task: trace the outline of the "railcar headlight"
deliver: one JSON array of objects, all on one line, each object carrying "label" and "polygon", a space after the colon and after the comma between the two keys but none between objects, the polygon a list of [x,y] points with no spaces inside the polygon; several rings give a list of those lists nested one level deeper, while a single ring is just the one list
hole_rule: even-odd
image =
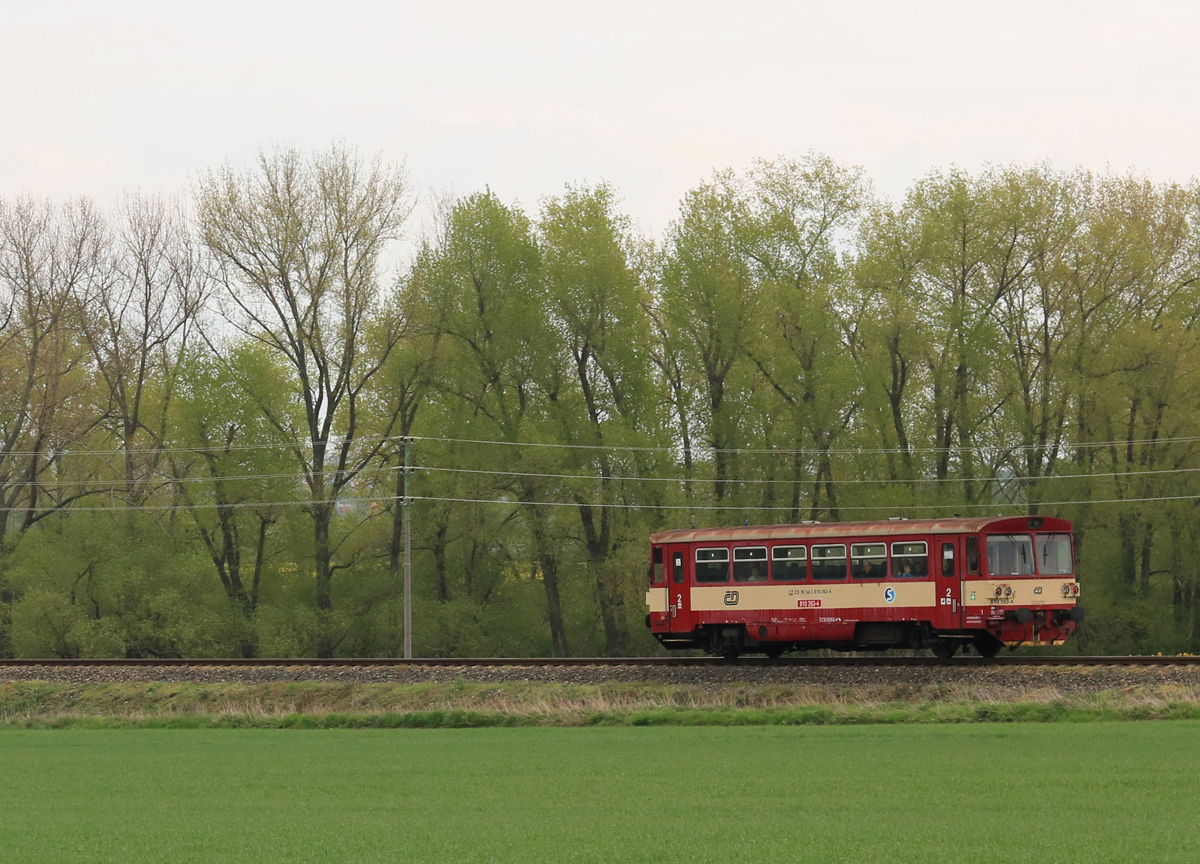
[{"label": "railcar headlight", "polygon": [[1006,596],[1011,596],[1012,592],[1012,591],[1011,587],[1007,586],[1006,586],[1004,590],[1005,597]]},{"label": "railcar headlight", "polygon": [[1076,582],[1071,585],[1071,592],[1074,596],[1079,594],[1079,586]]},{"label": "railcar headlight", "polygon": [[1071,587],[1069,583],[1063,583],[1062,588],[1062,593],[1065,597],[1070,596],[1071,592]]},{"label": "railcar headlight", "polygon": [[998,597],[1002,595],[1002,589],[1000,586],[996,586],[994,594]]}]

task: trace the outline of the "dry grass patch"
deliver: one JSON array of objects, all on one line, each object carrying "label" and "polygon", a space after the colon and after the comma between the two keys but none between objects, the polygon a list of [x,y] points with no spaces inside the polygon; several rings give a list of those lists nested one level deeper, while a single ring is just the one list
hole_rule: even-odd
[{"label": "dry grass patch", "polygon": [[960,684],[851,687],[738,684],[713,686],[616,683],[589,685],[525,682],[473,684],[460,680],[447,683],[393,684],[374,683],[74,684],[15,682],[0,684],[0,724],[14,727],[108,722],[137,724],[286,725],[304,716],[316,725],[554,725],[838,723],[967,722],[994,720],[1074,720],[1200,716],[1200,689],[1187,685],[1142,685],[1084,693],[1066,693],[1043,683],[1027,689]]}]

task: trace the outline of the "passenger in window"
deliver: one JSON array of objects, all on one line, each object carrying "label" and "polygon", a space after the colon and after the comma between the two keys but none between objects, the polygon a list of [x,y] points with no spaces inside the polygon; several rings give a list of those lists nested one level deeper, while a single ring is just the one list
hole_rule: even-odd
[{"label": "passenger in window", "polygon": [[734,580],[738,582],[749,582],[766,581],[765,562],[761,563],[756,561],[752,562],[740,561],[735,561],[734,568]]},{"label": "passenger in window", "polygon": [[876,558],[854,558],[852,562],[852,578],[860,580],[881,580],[887,578],[888,572],[886,559]]},{"label": "passenger in window", "polygon": [[928,548],[926,542],[898,542],[891,545],[893,571],[897,578],[925,578],[929,573]]}]

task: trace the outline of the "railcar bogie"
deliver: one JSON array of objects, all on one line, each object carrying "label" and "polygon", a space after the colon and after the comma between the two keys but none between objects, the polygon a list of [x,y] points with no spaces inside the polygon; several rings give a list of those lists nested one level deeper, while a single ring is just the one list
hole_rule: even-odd
[{"label": "railcar bogie", "polygon": [[1061,645],[1083,619],[1072,553],[1070,522],[1050,517],[993,518],[812,524],[670,531],[653,535],[646,624],[665,647],[701,649],[726,658],[757,652],[774,658],[788,651],[821,648],[848,651],[903,649],[927,649],[946,658],[969,646],[984,657],[995,656],[1003,646]]}]

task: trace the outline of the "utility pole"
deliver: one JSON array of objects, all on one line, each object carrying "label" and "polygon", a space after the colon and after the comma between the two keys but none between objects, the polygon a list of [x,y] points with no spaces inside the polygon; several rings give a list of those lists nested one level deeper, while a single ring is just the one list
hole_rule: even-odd
[{"label": "utility pole", "polygon": [[411,555],[411,512],[412,498],[409,487],[411,473],[410,438],[404,437],[404,461],[402,469],[404,473],[403,528],[404,542],[404,659],[412,659],[412,608]]}]

